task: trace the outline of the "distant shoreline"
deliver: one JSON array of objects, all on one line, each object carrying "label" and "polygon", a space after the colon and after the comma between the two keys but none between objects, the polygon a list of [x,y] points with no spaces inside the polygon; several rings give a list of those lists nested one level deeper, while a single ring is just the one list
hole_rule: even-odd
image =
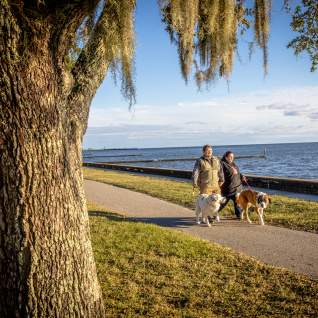
[{"label": "distant shoreline", "polygon": [[[133,150],[154,149],[171,149],[180,148],[178,149],[185,148],[198,148],[202,147],[202,145],[198,145],[196,146],[179,146],[159,147],[146,147],[118,148],[90,148],[82,149],[82,151],[112,151],[129,150]],[[234,147],[243,146],[260,146],[281,145],[286,145],[286,144],[290,145],[295,144],[295,145],[302,144],[314,144],[318,143],[318,141],[315,141],[311,142],[294,142],[274,143],[265,143],[245,144],[239,144],[219,145],[212,145],[215,147],[231,147],[236,146]]]}]

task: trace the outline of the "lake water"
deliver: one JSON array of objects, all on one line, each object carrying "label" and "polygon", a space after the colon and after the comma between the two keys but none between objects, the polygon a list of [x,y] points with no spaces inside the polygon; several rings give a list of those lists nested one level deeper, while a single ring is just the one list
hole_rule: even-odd
[{"label": "lake water", "polygon": [[[215,146],[213,149],[215,155],[222,156],[225,151],[229,150],[233,151],[235,155],[260,155],[264,153],[264,149],[266,149],[266,159],[259,158],[247,159],[237,159],[236,163],[240,168],[242,173],[260,175],[292,177],[310,179],[318,179],[318,166],[317,162],[318,154],[318,142],[313,143],[299,143],[255,145]],[[167,159],[201,157],[201,147],[177,147],[173,148],[150,148],[144,149],[92,150],[83,150],[84,162],[113,162],[125,160],[130,160]],[[136,162],[130,164],[132,165],[178,169],[187,170],[192,170],[195,161],[174,161],[170,162],[154,162],[148,163]]]}]

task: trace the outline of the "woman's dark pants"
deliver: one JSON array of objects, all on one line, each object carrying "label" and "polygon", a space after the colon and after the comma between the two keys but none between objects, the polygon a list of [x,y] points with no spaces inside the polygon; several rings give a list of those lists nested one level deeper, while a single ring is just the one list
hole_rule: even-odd
[{"label": "woman's dark pants", "polygon": [[232,200],[233,201],[235,214],[239,219],[241,215],[241,208],[237,205],[236,200],[236,196],[234,195],[229,195],[231,196],[226,196],[226,202],[222,204],[221,205],[219,211],[219,212],[227,205],[230,200]]}]

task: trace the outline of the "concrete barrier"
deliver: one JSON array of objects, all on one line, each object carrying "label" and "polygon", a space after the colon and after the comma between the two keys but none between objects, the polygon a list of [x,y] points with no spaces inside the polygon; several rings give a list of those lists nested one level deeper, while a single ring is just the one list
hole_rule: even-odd
[{"label": "concrete barrier", "polygon": [[[310,194],[314,195],[318,195],[318,181],[316,180],[304,179],[288,178],[278,177],[249,175],[247,175],[248,181],[249,185],[260,188],[277,190],[298,193]],[[171,169],[163,168],[159,168],[136,166],[127,166],[119,164],[86,162],[82,164],[87,167],[91,167],[108,169],[149,174],[172,177],[186,179],[191,179],[192,171],[188,170]]]}]

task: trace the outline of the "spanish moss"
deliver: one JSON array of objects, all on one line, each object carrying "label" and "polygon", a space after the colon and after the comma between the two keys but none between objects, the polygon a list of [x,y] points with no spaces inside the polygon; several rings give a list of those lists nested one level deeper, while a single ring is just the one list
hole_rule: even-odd
[{"label": "spanish moss", "polygon": [[265,74],[267,70],[268,55],[267,50],[267,44],[269,36],[269,25],[271,0],[254,0],[254,8],[245,8],[243,0],[161,0],[159,3],[164,21],[173,43],[177,44],[182,74],[186,82],[194,65],[194,75],[198,86],[200,87],[202,83],[208,83],[221,77],[228,80],[232,72],[233,66],[234,55],[237,50],[237,36],[240,26],[248,23],[246,17],[249,10],[253,9],[255,33],[255,42],[263,51],[263,62]]},{"label": "spanish moss", "polygon": [[[249,27],[252,23],[254,26],[254,41],[263,51],[263,61],[265,73],[267,72],[267,63],[268,59],[267,44],[269,36],[269,27],[271,0],[254,0],[251,7],[245,7],[245,0],[158,0],[163,20],[172,42],[177,47],[179,58],[181,73],[186,83],[192,74],[199,88],[204,83],[208,84],[220,78],[229,80],[233,69],[234,56],[237,51],[238,35],[242,26]],[[104,52],[100,54],[114,75],[114,81],[119,73],[121,84],[122,95],[129,100],[131,106],[135,101],[134,70],[135,36],[134,25],[135,0],[108,0],[99,2],[87,8],[87,13],[78,29],[76,44],[70,50],[69,65],[73,66],[82,49],[96,36],[95,32],[103,33],[103,45],[97,48]],[[249,21],[251,12],[253,21]]]},{"label": "spanish moss", "polygon": [[265,74],[267,73],[268,55],[268,51],[267,44],[269,37],[269,17],[270,13],[271,1],[267,0],[255,0],[255,25],[254,23],[255,37],[256,43],[262,48],[263,52],[263,63]]}]

